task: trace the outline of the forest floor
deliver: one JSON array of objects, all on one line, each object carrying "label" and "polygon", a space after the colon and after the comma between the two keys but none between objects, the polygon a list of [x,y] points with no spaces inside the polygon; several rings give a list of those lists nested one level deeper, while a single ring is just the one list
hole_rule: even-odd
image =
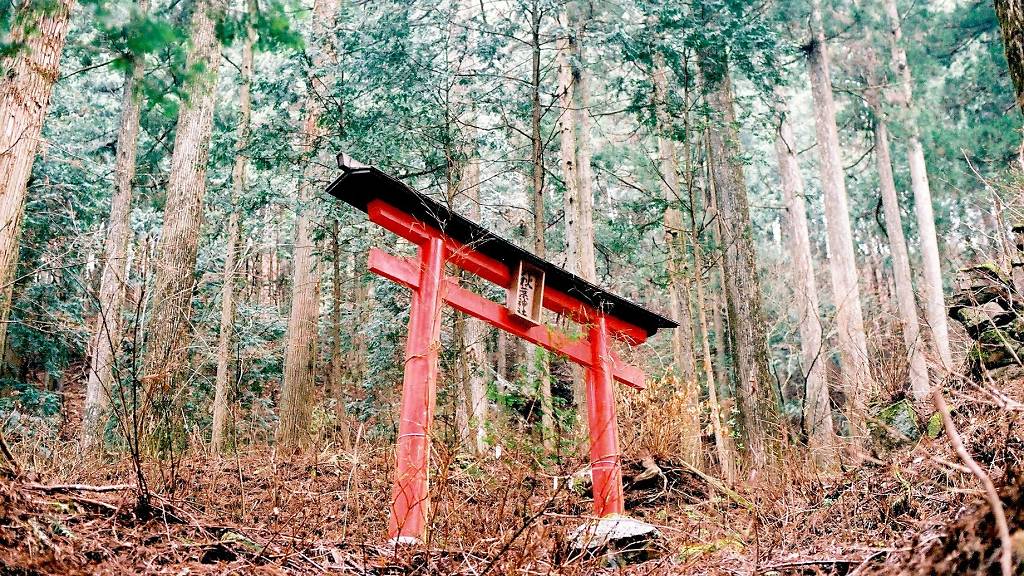
[{"label": "forest floor", "polygon": [[[65,574],[310,574],[335,572],[358,574],[588,574],[609,568],[608,558],[581,558],[570,550],[570,533],[586,520],[589,498],[566,488],[566,478],[583,463],[569,458],[559,466],[541,466],[527,453],[505,452],[500,458],[468,459],[438,447],[432,479],[433,525],[424,548],[396,550],[385,545],[392,447],[384,443],[360,443],[348,451],[328,445],[288,459],[264,448],[217,459],[196,455],[144,465],[150,505],[140,507],[136,476],[130,460],[84,461],[69,453],[40,458],[22,454],[22,475],[0,482],[0,575]],[[657,525],[665,538],[645,562],[615,569],[625,574],[995,574],[998,539],[978,482],[961,464],[945,436],[924,436],[854,468],[830,475],[812,474],[795,456],[774,473],[748,476],[731,490],[668,459],[656,458],[664,476],[634,482],[644,470],[636,453],[626,471],[628,514]],[[1000,385],[1005,397],[997,400],[977,386],[949,391],[954,417],[969,450],[1001,490],[1018,561],[1024,554],[1024,442],[1022,438],[1024,381]]]}]

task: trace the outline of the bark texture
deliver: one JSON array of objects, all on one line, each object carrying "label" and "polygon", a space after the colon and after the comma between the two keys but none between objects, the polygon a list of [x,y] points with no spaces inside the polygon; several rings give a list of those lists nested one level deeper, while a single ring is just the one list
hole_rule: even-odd
[{"label": "bark texture", "polygon": [[560,137],[560,160],[565,189],[564,194],[564,208],[566,251],[566,268],[572,272],[578,267],[580,250],[580,239],[578,235],[579,223],[578,224],[580,198],[578,169],[575,107],[574,96],[576,85],[573,78],[573,67],[571,61],[575,51],[575,38],[570,29],[567,16],[563,14],[560,19],[562,34],[558,41],[557,53],[559,94],[560,109],[557,126]]},{"label": "bark texture", "polygon": [[[912,93],[912,77],[902,39],[901,21],[895,0],[886,0],[886,9],[891,28],[892,61],[899,75],[900,96],[899,101],[904,124],[908,130],[907,150],[923,266],[925,305],[926,315],[936,353],[946,372],[953,368],[949,337],[948,324],[942,278],[942,269],[926,163]],[[1016,9],[1019,17],[1021,8],[1018,2]],[[1021,84],[1017,84],[1019,93]]]},{"label": "bark texture", "polygon": [[593,218],[594,206],[591,135],[590,124],[589,77],[584,58],[584,35],[586,19],[581,16],[575,20],[574,61],[577,65],[572,67],[572,79],[575,86],[574,93],[578,101],[573,111],[576,126],[577,146],[576,156],[577,160],[578,194],[577,198],[574,235],[576,247],[573,272],[589,282],[596,283],[595,236]]},{"label": "bark texture", "polygon": [[[566,269],[589,282],[596,283],[596,269],[593,216],[594,199],[590,136],[589,97],[586,68],[584,64],[583,39],[587,19],[583,14],[585,7],[573,1],[562,14],[560,22],[563,36],[559,41],[559,70],[560,98],[563,109],[559,121],[562,164],[566,187],[564,198],[564,209],[566,248]],[[587,413],[586,378],[583,368],[572,363],[570,367],[573,383],[573,393],[579,414]]]},{"label": "bark texture", "polygon": [[228,413],[233,391],[233,353],[236,306],[236,298],[239,281],[239,269],[238,253],[240,238],[240,216],[238,202],[247,190],[248,150],[251,115],[251,93],[253,52],[256,36],[252,21],[256,17],[255,0],[250,0],[246,32],[240,69],[239,106],[240,111],[235,159],[232,174],[231,207],[226,235],[225,260],[223,275],[221,313],[219,329],[216,376],[211,439],[211,451],[216,454],[221,452],[228,434]]},{"label": "bark texture", "polygon": [[[724,291],[725,283],[722,259],[715,257],[717,264],[712,266],[713,272],[712,277],[717,285],[709,296],[707,304],[711,318],[711,325],[714,332],[715,360],[714,365],[720,400],[730,397],[734,389],[728,357],[728,350],[729,340],[726,327],[727,305]],[[717,203],[714,192],[710,189],[705,194],[706,205],[710,206],[713,214],[718,214]],[[722,246],[720,226],[714,224],[711,228],[713,246]]]},{"label": "bark texture", "polygon": [[15,21],[22,18],[30,21],[28,28],[16,28],[9,33],[9,42],[20,48],[0,60],[0,359],[5,357],[6,335],[17,265],[21,227],[28,182],[39,144],[44,119],[49,106],[52,87],[59,74],[59,62],[67,33],[70,12],[75,0],[58,0],[50,10],[43,11],[33,2],[18,1],[14,3]]},{"label": "bark texture", "polygon": [[[458,417],[463,444],[468,451],[479,456],[487,451],[486,437],[488,414],[487,383],[488,360],[486,346],[488,327],[483,321],[457,312],[457,336],[461,342],[460,366],[461,376],[459,380],[461,403]],[[456,166],[450,202],[456,209],[461,209],[472,221],[480,223],[482,216],[480,198],[480,162],[476,128],[477,116],[474,103],[467,93],[467,85],[456,80],[450,91],[455,110],[450,110],[450,123],[454,125],[453,132],[459,153],[449,160],[450,165]],[[458,62],[449,61],[449,67],[460,76],[474,73],[477,36],[467,29],[465,57]],[[458,7],[461,14],[471,14],[475,11],[470,3],[460,2]],[[466,24],[453,18],[450,30],[452,36],[459,34],[458,27]],[[466,282],[469,287],[479,287],[479,279],[467,274]]]},{"label": "bark texture", "polygon": [[[470,432],[469,445],[478,456],[483,454],[487,451],[486,436],[488,416],[487,383],[487,359],[486,342],[488,331],[486,324],[479,319],[466,317],[464,328],[464,350],[466,365],[463,394],[466,404],[466,411]],[[474,142],[461,180],[460,190],[468,202],[467,216],[478,224],[481,220],[480,197],[480,162]],[[474,131],[470,129],[470,139],[475,139]]]},{"label": "bark texture", "polygon": [[[122,318],[128,278],[128,251],[132,232],[130,222],[133,183],[136,170],[137,143],[139,128],[141,96],[136,83],[143,77],[145,63],[142,55],[133,55],[131,68],[126,72],[123,84],[114,174],[114,192],[111,202],[98,299],[98,309],[90,348],[91,356],[83,409],[82,435],[83,449],[88,450],[100,444],[111,393],[119,378],[119,372],[116,368],[117,354],[123,337]],[[139,16],[144,16],[148,10],[149,0],[141,0],[136,7]]]},{"label": "bark texture", "polygon": [[[331,224],[330,243],[332,259],[330,332],[330,357],[329,388],[331,397],[334,401],[335,427],[341,438],[342,446],[346,449],[351,448],[351,442],[348,418],[346,411],[346,396],[344,387],[346,381],[344,356],[342,350],[342,306],[344,297],[342,287],[343,269],[342,264],[343,252],[340,244],[338,219],[334,217]],[[358,277],[352,285],[353,296],[359,281]],[[358,330],[361,324],[352,324]],[[353,308],[356,300],[353,298]]]},{"label": "bark texture", "polygon": [[308,159],[298,192],[297,216],[293,253],[294,268],[281,400],[280,419],[277,435],[278,444],[287,449],[303,448],[311,442],[310,425],[318,345],[318,331],[320,282],[318,265],[311,233],[314,211],[313,190],[325,179],[322,161],[317,158],[321,133],[320,122],[328,90],[325,80],[327,67],[336,59],[332,39],[339,6],[338,0],[316,0],[313,11],[311,45],[316,47],[304,105],[305,117],[301,146]]},{"label": "bark texture", "polygon": [[995,8],[1001,30],[1008,67],[1015,89],[1017,106],[1024,112],[1024,7],[1019,0],[994,0]]},{"label": "bark texture", "polygon": [[830,271],[836,312],[835,323],[842,367],[849,435],[854,446],[858,445],[866,438],[865,411],[865,400],[869,391],[875,387],[868,363],[867,343],[849,213],[849,204],[845,183],[830,75],[829,56],[824,34],[819,0],[812,0],[812,37],[808,55],[808,62],[815,113],[815,119],[828,239]]},{"label": "bark texture", "polygon": [[740,157],[730,78],[727,70],[722,77],[707,87],[707,104],[721,116],[721,125],[710,128],[708,139],[713,187],[716,194],[722,237],[723,262],[730,334],[732,338],[737,377],[737,398],[743,423],[742,435],[754,467],[761,468],[767,463],[769,454],[768,438],[777,434],[777,401],[768,366],[767,328],[763,312],[744,172]]},{"label": "bark texture", "polygon": [[206,190],[206,175],[220,57],[220,46],[215,33],[215,23],[222,8],[220,1],[202,0],[194,8],[191,24],[191,36],[187,59],[188,68],[194,72],[187,89],[179,114],[168,182],[163,224],[156,252],[150,314],[147,323],[148,336],[143,364],[146,400],[163,402],[184,371],[192,335],[190,321],[199,234],[202,221],[202,208]]},{"label": "bark texture", "polygon": [[826,371],[827,352],[823,348],[822,326],[819,314],[819,302],[814,270],[804,192],[804,185],[795,151],[795,139],[789,119],[788,105],[782,103],[777,110],[780,122],[775,145],[785,208],[790,257],[792,262],[792,285],[794,293],[794,313],[798,321],[804,382],[803,430],[807,437],[809,450],[815,463],[824,468],[833,468],[837,461],[836,443]]},{"label": "bark texture", "polygon": [[[700,467],[701,463],[701,435],[699,393],[693,346],[690,338],[692,322],[689,284],[685,262],[689,257],[686,247],[686,240],[689,233],[684,227],[681,206],[679,168],[667,105],[668,87],[667,74],[661,54],[655,56],[655,66],[653,78],[658,137],[660,182],[667,207],[664,216],[665,240],[668,249],[669,291],[672,318],[681,324],[678,329],[672,331],[674,364],[679,367],[682,377],[679,389],[685,405],[683,427],[680,431],[682,452],[680,456],[692,465]],[[714,385],[711,379],[708,386]]]},{"label": "bark texture", "polygon": [[[545,258],[546,249],[545,234],[546,229],[544,187],[544,143],[541,127],[542,108],[540,100],[541,78],[541,21],[542,9],[538,1],[534,0],[531,5],[531,165],[532,169],[531,194],[533,199],[534,225],[534,253],[541,258]],[[553,446],[554,422],[549,363],[546,351],[535,348],[540,359],[538,379],[541,398],[541,416],[545,447],[549,449]],[[533,367],[534,362],[528,364]]]}]

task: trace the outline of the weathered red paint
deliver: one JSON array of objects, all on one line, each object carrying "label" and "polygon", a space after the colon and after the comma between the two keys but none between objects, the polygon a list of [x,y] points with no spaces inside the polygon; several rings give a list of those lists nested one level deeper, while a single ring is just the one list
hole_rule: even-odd
[{"label": "weathered red paint", "polygon": [[440,309],[445,285],[444,281],[445,247],[441,238],[431,238],[420,246],[420,272],[417,289],[413,293],[406,350],[399,432],[396,450],[396,469],[391,512],[389,523],[389,533],[392,538],[403,536],[420,538],[424,535],[429,507],[429,495],[427,482],[430,444],[429,436],[435,408],[441,314]]},{"label": "weathered red paint", "polygon": [[613,366],[606,319],[602,316],[590,327],[590,340],[592,355],[592,363],[587,375],[587,401],[592,481],[595,514],[600,517],[624,513],[624,502],[621,465],[616,417],[615,394],[612,379]]},{"label": "weathered red paint", "polygon": [[419,246],[418,261],[399,258],[372,248],[368,266],[373,272],[413,289],[407,345],[399,433],[396,451],[397,464],[389,526],[389,537],[423,539],[429,513],[428,469],[431,425],[435,409],[441,310],[442,302],[521,338],[565,356],[587,369],[588,419],[595,513],[600,516],[624,512],[621,465],[615,409],[614,380],[638,388],[644,388],[644,372],[616,357],[609,344],[613,336],[631,344],[646,340],[646,331],[622,319],[606,315],[566,293],[555,290],[545,290],[544,307],[589,327],[587,338],[573,338],[543,325],[535,325],[513,315],[507,308],[459,286],[457,279],[445,275],[446,262],[507,288],[512,278],[507,266],[449,238],[440,231],[377,199],[367,205],[371,220]]}]

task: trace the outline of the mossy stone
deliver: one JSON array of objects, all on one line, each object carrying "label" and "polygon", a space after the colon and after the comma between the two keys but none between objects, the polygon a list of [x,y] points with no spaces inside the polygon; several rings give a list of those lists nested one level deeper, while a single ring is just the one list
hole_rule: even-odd
[{"label": "mossy stone", "polygon": [[939,437],[943,430],[943,425],[941,413],[935,412],[928,420],[926,432],[928,436],[934,439]]},{"label": "mossy stone", "polygon": [[905,398],[894,403],[882,409],[877,416],[878,424],[871,426],[873,435],[880,444],[890,449],[905,443],[917,440],[920,436],[920,427],[918,417],[911,401]]}]

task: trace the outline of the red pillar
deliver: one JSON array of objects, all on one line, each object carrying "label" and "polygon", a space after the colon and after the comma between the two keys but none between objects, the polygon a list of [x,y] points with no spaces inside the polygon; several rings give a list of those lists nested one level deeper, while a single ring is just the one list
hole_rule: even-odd
[{"label": "red pillar", "polygon": [[587,397],[589,437],[595,514],[599,517],[625,513],[622,482],[621,459],[618,443],[612,360],[609,347],[609,337],[605,316],[599,316],[589,332],[593,362],[587,373]]},{"label": "red pillar", "polygon": [[406,350],[399,432],[396,453],[396,469],[388,536],[392,538],[404,537],[424,539],[429,505],[428,486],[429,436],[435,407],[439,341],[445,252],[443,240],[435,237],[427,240],[419,249],[420,274],[418,287],[413,293]]}]

